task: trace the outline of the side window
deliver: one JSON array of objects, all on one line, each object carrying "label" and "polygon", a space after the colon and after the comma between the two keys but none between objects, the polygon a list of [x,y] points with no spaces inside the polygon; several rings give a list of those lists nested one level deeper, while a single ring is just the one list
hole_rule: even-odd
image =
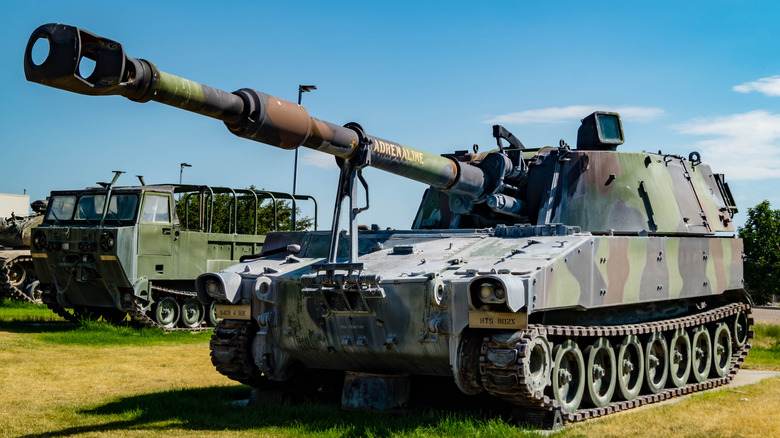
[{"label": "side window", "polygon": [[169,197],[165,195],[146,193],[141,221],[142,222],[165,223],[170,223],[170,210]]}]

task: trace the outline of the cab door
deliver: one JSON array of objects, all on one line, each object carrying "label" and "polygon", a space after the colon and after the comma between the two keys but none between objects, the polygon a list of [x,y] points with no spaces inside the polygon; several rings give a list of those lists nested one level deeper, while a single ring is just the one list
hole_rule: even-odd
[{"label": "cab door", "polygon": [[173,276],[173,264],[171,260],[172,248],[174,237],[171,211],[172,199],[170,194],[145,192],[138,227],[138,276],[146,276],[150,279],[157,278],[169,278]]}]

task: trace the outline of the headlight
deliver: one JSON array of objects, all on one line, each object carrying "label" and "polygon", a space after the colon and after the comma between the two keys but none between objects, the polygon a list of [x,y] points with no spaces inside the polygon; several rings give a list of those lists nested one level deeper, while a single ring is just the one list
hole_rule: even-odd
[{"label": "headlight", "polygon": [[472,293],[472,299],[477,298],[484,304],[500,304],[506,302],[506,292],[502,283],[488,278],[483,280],[474,282],[471,287]]},{"label": "headlight", "polygon": [[38,251],[43,250],[46,246],[47,241],[44,233],[40,231],[36,232],[33,238],[33,245]]},{"label": "headlight", "polygon": [[489,283],[484,283],[480,289],[480,298],[484,301],[490,299],[494,292],[494,288],[493,284]]},{"label": "headlight", "polygon": [[101,234],[100,241],[100,245],[102,250],[106,252],[111,251],[115,244],[115,238],[111,232],[106,231]]},{"label": "headlight", "polygon": [[238,273],[224,272],[208,273],[200,275],[196,280],[196,288],[198,299],[205,304],[215,299],[228,301],[234,304],[238,302],[242,297],[240,295],[241,277]]}]

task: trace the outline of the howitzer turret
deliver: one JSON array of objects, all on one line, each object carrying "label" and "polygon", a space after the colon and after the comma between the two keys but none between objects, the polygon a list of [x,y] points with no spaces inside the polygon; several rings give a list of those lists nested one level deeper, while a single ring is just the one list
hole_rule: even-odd
[{"label": "howitzer turret", "polygon": [[[742,240],[714,233],[733,232],[734,201],[722,175],[714,173],[694,151],[687,159],[678,155],[616,151],[624,139],[618,113],[596,112],[582,119],[575,150],[562,140],[558,147],[528,148],[500,125],[493,128],[498,150],[438,156],[366,134],[356,123],[339,126],[310,117],[303,107],[250,89],[227,93],[161,72],[150,62],[126,56],[120,44],[69,26],[51,24],[40,27],[32,35],[24,58],[27,79],[87,95],[119,94],[139,102],[154,100],[222,120],[237,135],[286,149],[303,146],[336,156],[342,172],[330,236],[319,232],[270,234],[260,255],[244,258],[240,264],[198,277],[197,290],[200,300],[217,300],[222,318],[211,341],[212,361],[218,371],[235,380],[258,387],[295,378],[295,373],[348,372],[342,403],[349,407],[379,374],[394,375],[395,386],[408,386],[408,375],[449,376],[464,394],[487,392],[546,422],[578,421],[727,383],[741,365],[750,347],[751,304],[742,282]],[[367,186],[359,171],[366,165],[429,185],[411,230],[358,230],[355,224],[357,183]],[[339,244],[339,210],[344,199],[350,198],[349,246]],[[32,46],[43,37],[50,42],[49,57],[38,65],[31,60]],[[95,71],[85,78],[77,72],[82,58],[95,60]]]}]

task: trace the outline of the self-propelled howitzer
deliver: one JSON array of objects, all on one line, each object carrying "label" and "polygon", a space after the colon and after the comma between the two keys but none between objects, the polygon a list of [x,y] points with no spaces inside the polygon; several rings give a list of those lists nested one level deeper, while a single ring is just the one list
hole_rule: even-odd
[{"label": "self-propelled howitzer", "polygon": [[[342,171],[331,233],[272,233],[265,242],[262,253],[218,273],[203,274],[197,281],[198,295],[219,301],[222,321],[211,341],[212,361],[222,374],[257,387],[324,370],[347,371],[343,403],[351,407],[378,374],[393,375],[394,386],[408,385],[405,375],[450,376],[461,391],[469,395],[486,391],[546,420],[577,421],[729,382],[749,351],[750,302],[742,282],[741,240],[715,234],[734,231],[732,218],[737,209],[722,175],[714,173],[694,152],[689,157],[643,152],[617,152],[624,137],[618,114],[597,111],[583,119],[576,145],[530,149],[499,125],[492,130],[499,149],[488,152],[457,152],[442,157],[369,135],[356,123],[339,126],[310,117],[303,107],[247,88],[230,94],[161,72],[152,63],[126,56],[120,44],[69,26],[49,23],[33,32],[24,58],[27,79],[87,95],[119,94],[139,102],[154,100],[222,120],[237,135],[287,149],[304,146],[336,156]],[[430,185],[411,230],[358,230],[354,218],[361,210],[355,199],[366,165]],[[341,245],[338,221],[344,199],[350,198],[349,245]],[[32,61],[32,47],[43,38],[49,42],[49,56],[39,64]],[[94,60],[95,69],[89,76],[78,73],[83,58]]]}]

